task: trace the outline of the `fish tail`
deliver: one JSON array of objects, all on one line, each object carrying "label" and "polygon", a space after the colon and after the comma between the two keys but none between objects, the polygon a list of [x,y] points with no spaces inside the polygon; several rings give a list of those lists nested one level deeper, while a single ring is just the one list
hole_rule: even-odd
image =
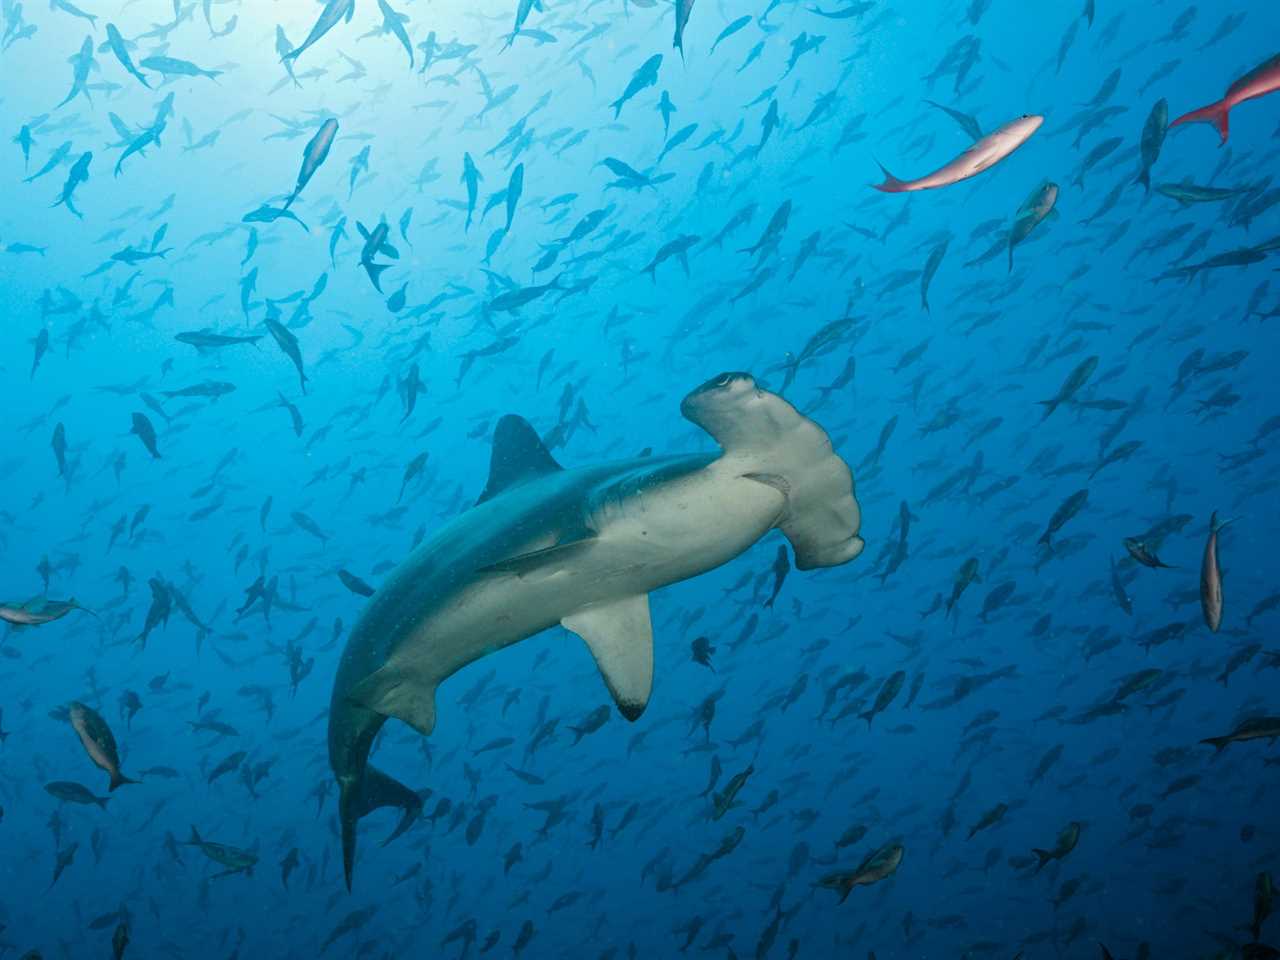
[{"label": "fish tail", "polygon": [[365,268],[373,285],[379,293],[383,292],[380,285],[381,281],[381,275],[392,265],[386,264],[365,263]]},{"label": "fish tail", "polygon": [[1215,750],[1215,755],[1223,750],[1231,742],[1229,736],[1223,736],[1219,737],[1213,737],[1204,739],[1200,741],[1203,744],[1209,744],[1214,746]]},{"label": "fish tail", "polygon": [[1217,514],[1215,510],[1211,515],[1210,528],[1211,534],[1216,534],[1240,518],[1233,518],[1220,522],[1217,519]]},{"label": "fish tail", "polygon": [[372,811],[385,806],[398,806],[404,813],[400,822],[382,845],[387,845],[406,831],[421,817],[423,802],[421,795],[369,765],[362,780],[340,779],[339,811],[345,882],[350,892],[356,848],[356,830],[359,820]]},{"label": "fish tail", "polygon": [[113,791],[123,785],[140,783],[141,781],[129,778],[118,771],[112,775],[109,787],[109,791]]},{"label": "fish tail", "polygon": [[1149,194],[1151,185],[1150,176],[1150,167],[1144,167],[1135,178],[1134,183],[1143,185],[1145,192]]},{"label": "fish tail", "polygon": [[1229,135],[1229,116],[1230,106],[1223,101],[1218,102],[1182,115],[1169,124],[1170,128],[1186,123],[1204,122],[1212,124],[1218,132],[1220,137],[1220,145],[1225,145]]},{"label": "fish tail", "polygon": [[880,184],[872,184],[873,188],[883,192],[893,193],[902,192],[905,185],[904,181],[897,178],[881,163],[877,159],[876,162],[885,178],[884,182]]},{"label": "fish tail", "polygon": [[1031,852],[1037,857],[1038,861],[1036,869],[1036,874],[1049,862],[1053,859],[1052,853],[1038,848],[1033,848]]}]

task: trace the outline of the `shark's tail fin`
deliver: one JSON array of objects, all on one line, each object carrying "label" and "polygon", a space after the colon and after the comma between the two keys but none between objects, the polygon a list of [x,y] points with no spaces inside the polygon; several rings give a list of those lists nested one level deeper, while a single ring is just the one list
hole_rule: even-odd
[{"label": "shark's tail fin", "polygon": [[1231,741],[1231,736],[1220,736],[1203,739],[1199,742],[1203,744],[1209,744],[1215,747],[1215,755],[1227,747]]},{"label": "shark's tail fin", "polygon": [[799,413],[787,400],[758,386],[753,377],[744,373],[725,373],[703,385],[685,398],[681,408],[684,416],[710,433],[724,449],[725,458],[741,468],[742,476],[772,486],[782,493],[786,502],[777,524],[794,548],[795,567],[802,570],[840,565],[858,556],[865,545],[859,534],[861,513],[854,495],[852,474],[848,464],[833,451],[828,434],[816,423]]},{"label": "shark's tail fin", "polygon": [[355,780],[340,780],[339,812],[345,881],[349,892],[351,888],[356,846],[356,831],[359,820],[374,810],[387,806],[399,807],[402,811],[401,821],[381,845],[387,845],[405,832],[422,816],[423,798],[417,793],[372,766],[366,766],[363,782]]}]

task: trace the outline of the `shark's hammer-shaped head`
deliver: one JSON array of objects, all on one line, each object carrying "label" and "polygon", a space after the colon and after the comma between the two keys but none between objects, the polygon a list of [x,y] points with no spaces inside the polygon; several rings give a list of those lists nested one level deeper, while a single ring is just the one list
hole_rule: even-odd
[{"label": "shark's hammer-shaped head", "polygon": [[777,525],[792,543],[798,569],[833,566],[847,562],[861,553],[864,543],[859,536],[860,512],[853,494],[853,476],[848,466],[834,451],[826,432],[782,397],[760,387],[750,374],[728,371],[704,383],[684,398],[680,410],[687,419],[706,430],[723,448],[726,462],[743,475],[778,488],[787,498],[786,510]]}]

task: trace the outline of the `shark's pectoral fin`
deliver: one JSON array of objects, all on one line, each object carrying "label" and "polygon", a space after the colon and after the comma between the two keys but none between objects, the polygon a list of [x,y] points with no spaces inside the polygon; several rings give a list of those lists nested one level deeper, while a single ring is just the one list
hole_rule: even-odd
[{"label": "shark's pectoral fin", "polygon": [[632,722],[639,717],[647,705],[652,687],[653,671],[653,642],[649,603],[647,593],[585,607],[563,618],[562,625],[585,641],[593,656],[609,690],[623,716]]},{"label": "shark's pectoral fin", "polygon": [[[792,490],[790,483],[782,476],[778,474],[752,472],[743,474],[744,478],[763,484],[777,490],[789,502]],[[786,505],[783,510],[776,525],[781,526],[786,518]]]},{"label": "shark's pectoral fin", "polygon": [[479,569],[478,573],[505,573],[523,577],[543,571],[559,570],[564,562],[574,558],[594,542],[594,534],[586,534],[582,538],[525,553],[499,561]]},{"label": "shark's pectoral fin", "polygon": [[412,727],[424,736],[431,735],[435,722],[434,688],[425,686],[396,665],[387,664],[353,686],[347,695],[350,700],[376,713],[398,719]]},{"label": "shark's pectoral fin", "polygon": [[563,469],[554,459],[532,426],[524,419],[515,415],[508,415],[501,418],[495,427],[489,477],[477,505],[509,489],[536,478],[558,472]]}]

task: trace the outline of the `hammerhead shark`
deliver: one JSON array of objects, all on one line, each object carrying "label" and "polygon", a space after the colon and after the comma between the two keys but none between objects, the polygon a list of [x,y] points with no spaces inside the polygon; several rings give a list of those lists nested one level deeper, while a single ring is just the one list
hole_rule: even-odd
[{"label": "hammerhead shark", "polygon": [[555,461],[528,421],[511,414],[496,423],[488,482],[477,503],[419,545],[370,599],[349,637],[334,681],[328,731],[330,764],[337,781],[345,879],[351,889],[358,820],[377,808],[394,805],[404,812],[388,843],[421,816],[423,797],[367,762],[376,734],[391,716],[429,736],[436,723],[435,692],[441,681],[489,654],[559,624],[585,641],[622,716],[634,722],[646,708],[653,680],[653,642],[648,592],[712,570],[741,554],[775,527],[791,542],[797,570],[841,565],[860,555],[864,546],[850,468],[833,450],[826,431],[744,373],[724,373],[685,396],[680,412],[719,443],[721,453],[652,457],[565,470]]}]

